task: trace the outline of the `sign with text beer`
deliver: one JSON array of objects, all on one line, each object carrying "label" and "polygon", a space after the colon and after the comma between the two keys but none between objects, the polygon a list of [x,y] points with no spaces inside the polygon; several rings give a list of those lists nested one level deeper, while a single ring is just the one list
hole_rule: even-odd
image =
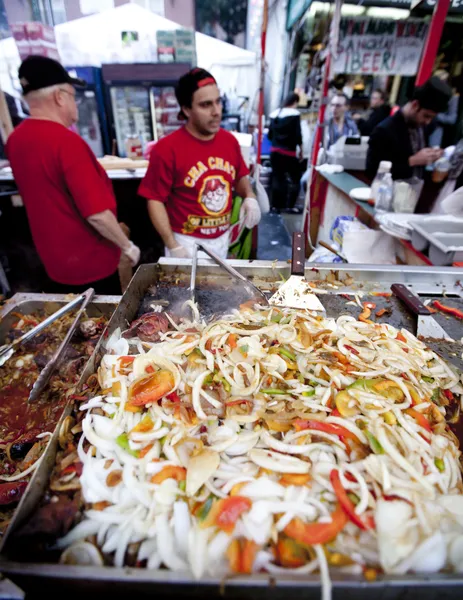
[{"label": "sign with text beer", "polygon": [[414,76],[417,71],[427,31],[427,24],[416,20],[398,21],[364,18],[342,18],[340,26],[338,52],[334,64],[334,73],[357,74],[393,75]]}]

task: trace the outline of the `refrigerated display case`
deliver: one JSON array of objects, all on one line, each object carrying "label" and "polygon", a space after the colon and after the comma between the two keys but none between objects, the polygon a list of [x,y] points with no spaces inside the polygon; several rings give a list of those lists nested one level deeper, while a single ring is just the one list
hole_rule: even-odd
[{"label": "refrigerated display case", "polygon": [[101,157],[111,152],[110,141],[101,69],[96,67],[85,66],[83,67],[66,67],[67,71],[73,76],[84,80],[88,86],[83,90],[76,89],[76,99],[78,107],[79,116],[77,126],[78,132],[81,136],[89,145],[97,157]]},{"label": "refrigerated display case", "polygon": [[138,136],[144,150],[149,142],[156,140],[179,127],[180,123],[177,118],[179,110],[175,97],[174,87],[178,79],[191,68],[189,63],[141,63],[136,64],[108,64],[102,66],[102,73],[105,86],[111,134],[117,145],[117,154],[122,157],[127,156],[126,141]]}]

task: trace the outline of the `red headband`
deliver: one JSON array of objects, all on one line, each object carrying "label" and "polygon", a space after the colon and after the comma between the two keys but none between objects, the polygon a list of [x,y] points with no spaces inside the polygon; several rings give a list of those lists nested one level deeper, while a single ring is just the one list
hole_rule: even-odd
[{"label": "red headband", "polygon": [[216,82],[214,78],[212,77],[206,77],[198,82],[197,84],[198,88],[201,88],[207,85],[214,84],[216,84]]}]

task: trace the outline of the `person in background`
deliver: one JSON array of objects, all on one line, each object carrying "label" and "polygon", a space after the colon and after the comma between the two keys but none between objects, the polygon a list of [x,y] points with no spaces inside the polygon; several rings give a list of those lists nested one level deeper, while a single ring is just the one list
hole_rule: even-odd
[{"label": "person in background", "polygon": [[391,107],[386,101],[386,95],[384,91],[380,89],[375,89],[372,93],[370,99],[370,112],[367,119],[359,119],[357,123],[358,128],[362,136],[370,136],[376,126],[384,120],[390,115]]},{"label": "person in background", "polygon": [[229,234],[232,206],[232,189],[244,199],[241,209],[241,219],[249,230],[260,222],[261,212],[248,177],[249,171],[242,156],[239,144],[233,135],[221,128],[222,106],[219,90],[213,76],[203,69],[194,68],[179,79],[176,89],[176,96],[180,109],[179,118],[187,121],[186,125],[161,139],[151,150],[147,172],[139,187],[139,194],[148,200],[148,210],[152,223],[164,242],[166,256],[181,258],[191,257],[196,242],[200,243],[218,254],[221,258],[226,258],[229,246]]},{"label": "person in background", "polygon": [[[302,173],[299,158],[297,154],[302,148],[302,136],[300,114],[296,107],[300,99],[298,94],[292,92],[286,99],[282,107],[270,113],[270,123],[268,137],[272,144],[270,157],[272,169],[272,211],[279,213],[282,209],[292,212],[299,212],[295,207],[299,193],[299,185]],[[291,183],[288,190],[288,177]]]},{"label": "person in background", "polygon": [[446,110],[451,94],[451,88],[437,77],[433,77],[423,85],[415,88],[412,98],[404,107],[378,125],[370,137],[366,168],[367,174],[371,178],[375,177],[380,161],[392,161],[392,179],[409,179],[414,176],[420,179],[424,178],[424,168],[437,160],[442,154],[442,150],[430,148],[427,141],[424,128],[431,123],[437,114]]},{"label": "person in background", "polygon": [[[430,126],[429,143],[431,147],[439,147],[444,148],[449,145],[452,145],[455,141],[455,125],[457,121],[460,96],[453,88],[451,97],[449,101],[447,110],[438,114]],[[442,69],[435,72],[435,76],[450,85],[450,80],[449,73]]]},{"label": "person in background", "polygon": [[14,130],[7,140],[6,151],[19,192],[24,202],[33,239],[50,280],[45,291],[59,293],[80,292],[92,286],[98,294],[120,294],[118,266],[122,251],[134,266],[139,261],[140,251],[124,234],[116,218],[116,203],[110,180],[85,141],[68,128],[78,120],[74,86],[86,85],[82,80],[71,78],[62,65],[56,61],[42,56],[30,56],[23,61],[18,74],[25,99],[29,106],[31,115]]},{"label": "person in background", "polygon": [[345,94],[336,93],[332,99],[330,104],[332,115],[328,120],[327,127],[325,148],[328,149],[343,136],[359,136],[359,131],[356,124],[349,113],[349,100]]}]

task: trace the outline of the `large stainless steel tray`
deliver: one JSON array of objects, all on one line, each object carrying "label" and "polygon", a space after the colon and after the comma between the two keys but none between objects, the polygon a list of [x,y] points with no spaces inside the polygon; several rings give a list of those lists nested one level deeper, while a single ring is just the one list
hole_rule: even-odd
[{"label": "large stainless steel tray", "polygon": [[[127,568],[70,566],[66,565],[19,563],[8,560],[8,544],[6,544],[0,559],[0,570],[28,592],[36,591],[39,583],[42,593],[78,593],[105,594],[126,599],[128,593],[135,593],[139,596],[195,596],[207,594],[216,597],[283,598],[289,593],[293,596],[308,598],[320,598],[320,584],[318,575],[303,576],[258,574],[246,577],[235,577],[222,580],[208,575],[197,583],[189,573]],[[380,267],[368,265],[311,265],[306,268],[306,278],[320,283],[320,292],[328,294],[327,299],[347,292],[368,291],[389,292],[391,283],[404,282],[421,295],[437,296],[448,295],[460,301],[462,297],[463,269],[424,267]],[[369,584],[361,577],[332,572],[334,598],[353,599],[405,597],[415,590],[420,594],[420,600],[430,600],[436,597],[461,598],[463,593],[463,576],[442,574],[432,575],[384,576]],[[162,259],[158,264],[139,267],[111,320],[81,378],[81,384],[94,371],[104,351],[104,340],[118,327],[125,328],[137,315],[141,303],[148,289],[155,284],[159,290],[164,285],[176,288],[173,294],[181,297],[188,284],[191,265],[189,260]],[[251,261],[232,261],[232,265],[263,288],[270,291],[278,281],[289,276],[290,268],[287,262]],[[21,518],[26,518],[38,503],[47,483],[55,459],[57,436],[56,431],[50,443],[46,457],[36,474],[34,495],[28,494],[28,505],[23,507]],[[198,280],[202,285],[220,285],[227,277],[212,261],[198,261]],[[341,285],[333,284],[325,279],[334,273]]]},{"label": "large stainless steel tray", "polygon": [[[37,503],[37,494],[42,494],[53,466],[57,448],[58,434],[61,422],[70,412],[72,407],[68,405],[64,408],[63,413],[48,444],[38,469],[33,473],[28,486],[15,512],[12,520],[6,532],[0,540],[0,554],[5,546],[9,537],[31,512]],[[0,312],[0,345],[4,343],[7,334],[17,319],[14,313],[18,312],[25,315],[31,314],[41,310],[51,314],[70,300],[64,294],[55,294],[18,293],[13,296],[4,306]],[[95,296],[93,301],[87,308],[87,314],[91,317],[105,316],[109,318],[113,313],[120,300],[120,296]],[[89,359],[83,372],[88,372],[88,369],[94,369],[93,354]]]}]

